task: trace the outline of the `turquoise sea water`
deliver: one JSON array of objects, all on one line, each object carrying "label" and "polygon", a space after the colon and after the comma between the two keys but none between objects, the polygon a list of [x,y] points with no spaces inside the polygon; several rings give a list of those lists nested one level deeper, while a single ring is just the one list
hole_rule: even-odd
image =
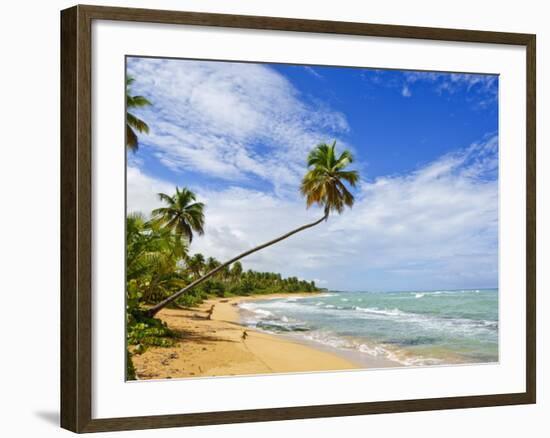
[{"label": "turquoise sea water", "polygon": [[248,326],[272,333],[279,333],[340,350],[360,354],[367,354],[396,361],[403,365],[427,365],[461,363],[489,363],[498,361],[498,289],[478,289],[474,290],[449,290],[382,292],[333,292],[304,298],[294,297],[279,299],[265,299],[240,303],[242,320]]}]

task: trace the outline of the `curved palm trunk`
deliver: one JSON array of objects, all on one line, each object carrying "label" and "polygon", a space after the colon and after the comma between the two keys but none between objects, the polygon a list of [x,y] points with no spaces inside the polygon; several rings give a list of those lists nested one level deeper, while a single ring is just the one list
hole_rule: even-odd
[{"label": "curved palm trunk", "polygon": [[152,317],[159,311],[167,305],[185,293],[206,280],[227,266],[251,254],[285,239],[299,232],[315,226],[322,222],[328,218],[328,213],[323,216],[323,217],[316,221],[302,226],[291,231],[279,237],[244,252],[227,261],[216,268],[210,271],[201,277],[195,280],[169,297],[155,305],[146,312],[147,316]]}]

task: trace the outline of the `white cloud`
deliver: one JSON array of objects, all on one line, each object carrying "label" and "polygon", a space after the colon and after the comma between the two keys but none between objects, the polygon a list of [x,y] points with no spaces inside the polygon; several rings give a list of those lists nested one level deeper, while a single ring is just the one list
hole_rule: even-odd
[{"label": "white cloud", "polygon": [[139,168],[129,164],[127,167],[127,213],[135,213],[139,212],[147,216],[151,210],[160,206],[157,193],[166,193],[170,194],[176,191],[174,186],[166,181],[161,181],[146,175],[139,169]]},{"label": "white cloud", "polygon": [[[473,287],[494,286],[497,280],[498,240],[498,182],[495,177],[498,167],[498,139],[495,135],[456,153],[447,155],[408,174],[381,178],[361,184],[355,206],[340,216],[330,217],[328,221],[243,259],[244,268],[273,271],[308,279],[322,278],[326,287],[351,289],[378,288],[411,289],[449,287]],[[232,186],[218,191],[193,188],[207,205],[205,235],[194,240],[191,251],[204,253],[223,260],[319,217],[322,213],[316,209],[306,210],[302,199],[296,197],[282,197]],[[150,179],[134,169],[128,169],[129,198],[135,207],[150,210],[156,201],[151,192],[161,189],[168,190],[165,183]],[[138,195],[134,200],[129,188]]]},{"label": "white cloud", "polygon": [[132,89],[134,94],[143,94],[153,102],[153,106],[137,111],[151,126],[151,134],[139,137],[142,144],[153,149],[161,162],[173,170],[184,171],[191,169],[197,172],[231,181],[237,181],[252,177],[259,178],[272,184],[280,194],[296,184],[304,168],[304,155],[319,142],[328,142],[338,138],[340,144],[345,143],[342,137],[349,129],[345,116],[324,106],[305,100],[287,79],[268,66],[256,64],[135,58],[129,58],[128,73],[136,79]]},{"label": "white cloud", "polygon": [[406,72],[404,76],[406,87],[419,82],[426,82],[434,84],[436,92],[441,94],[446,93],[453,94],[460,90],[464,90],[475,93],[479,96],[485,97],[477,100],[477,106],[484,107],[498,99],[498,75],[478,74],[454,73],[422,72]]},{"label": "white cloud", "polygon": [[446,94],[451,95],[461,91],[467,91],[469,94],[467,100],[471,102],[474,109],[482,109],[498,101],[498,75],[467,73],[454,73],[419,71],[399,71],[391,70],[373,69],[362,71],[362,77],[367,81],[376,85],[399,90],[403,97],[411,97],[417,84],[429,84],[433,87],[433,91],[440,95]]}]

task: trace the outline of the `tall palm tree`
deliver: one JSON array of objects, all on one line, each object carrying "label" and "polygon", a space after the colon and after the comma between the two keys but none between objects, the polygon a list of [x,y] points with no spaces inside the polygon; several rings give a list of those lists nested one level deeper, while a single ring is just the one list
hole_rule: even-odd
[{"label": "tall palm tree", "polygon": [[126,82],[126,107],[127,111],[126,116],[126,147],[133,152],[138,151],[138,139],[135,131],[139,131],[141,133],[149,133],[149,126],[143,121],[127,110],[131,108],[140,108],[151,105],[151,102],[143,96],[132,96],[130,93],[130,87],[135,80],[131,77],[127,77]]},{"label": "tall palm tree", "polygon": [[220,278],[222,282],[227,282],[230,278],[230,269],[229,265],[227,265],[221,268],[221,269],[218,273]]},{"label": "tall palm tree", "polygon": [[346,207],[352,207],[354,200],[352,193],[347,188],[345,183],[347,183],[354,188],[359,179],[358,171],[344,169],[353,162],[353,155],[346,149],[338,156],[335,150],[336,141],[330,145],[321,143],[309,153],[307,160],[308,171],[303,178],[300,191],[306,198],[307,209],[315,204],[323,208],[324,214],[320,219],[297,228],[283,235],[244,252],[236,256],[208,272],[171,296],[160,302],[148,310],[147,314],[152,317],[160,310],[183,294],[212,276],[225,267],[251,254],[285,239],[299,232],[315,226],[328,219],[330,212],[342,213]]},{"label": "tall palm tree", "polygon": [[208,257],[207,261],[206,259],[205,268],[208,270],[206,271],[210,271],[220,266],[220,262],[213,257]]},{"label": "tall palm tree", "polygon": [[200,277],[201,273],[205,266],[205,260],[203,255],[199,253],[195,254],[187,260],[186,265],[189,270],[193,274],[194,278],[196,278]]},{"label": "tall palm tree", "polygon": [[168,204],[167,207],[158,208],[152,211],[152,223],[171,231],[177,236],[191,243],[193,238],[193,234],[196,233],[200,235],[204,234],[204,204],[200,202],[196,202],[196,195],[191,191],[185,188],[180,189],[176,186],[176,193],[172,196],[162,193],[158,194],[160,200]]},{"label": "tall palm tree", "polygon": [[243,271],[242,264],[238,261],[234,263],[231,268],[230,273],[234,280],[239,280]]}]

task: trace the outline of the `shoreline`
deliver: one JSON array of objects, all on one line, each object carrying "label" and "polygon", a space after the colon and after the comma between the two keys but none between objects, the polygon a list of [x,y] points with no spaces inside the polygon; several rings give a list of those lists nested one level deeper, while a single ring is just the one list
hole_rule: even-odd
[{"label": "shoreline", "polygon": [[[365,352],[343,349],[324,344],[289,334],[277,333],[267,333],[258,329],[249,328],[246,330],[252,330],[272,336],[279,337],[315,350],[324,351],[345,359],[355,364],[357,369],[377,369],[403,367],[402,363],[383,357],[379,357]],[[235,297],[238,304],[249,301],[267,300],[281,298],[306,298],[312,296],[316,296],[321,297],[327,294],[333,294],[329,291],[325,292],[307,293],[284,293],[268,295],[271,298],[263,298],[267,295],[252,295],[239,300],[240,297]],[[240,322],[240,311],[237,310],[238,323],[242,325]]]},{"label": "shoreline", "polygon": [[[132,355],[138,380],[246,375],[301,372],[334,371],[374,368],[384,368],[399,365],[370,355],[349,353],[285,335],[273,334],[247,327],[241,324],[238,304],[247,301],[293,297],[310,297],[322,293],[296,293],[266,294],[209,299],[196,308],[172,309],[162,309],[158,315],[176,334],[177,340],[173,347],[149,347],[144,353]],[[214,307],[210,320],[207,313],[213,305]]]}]

